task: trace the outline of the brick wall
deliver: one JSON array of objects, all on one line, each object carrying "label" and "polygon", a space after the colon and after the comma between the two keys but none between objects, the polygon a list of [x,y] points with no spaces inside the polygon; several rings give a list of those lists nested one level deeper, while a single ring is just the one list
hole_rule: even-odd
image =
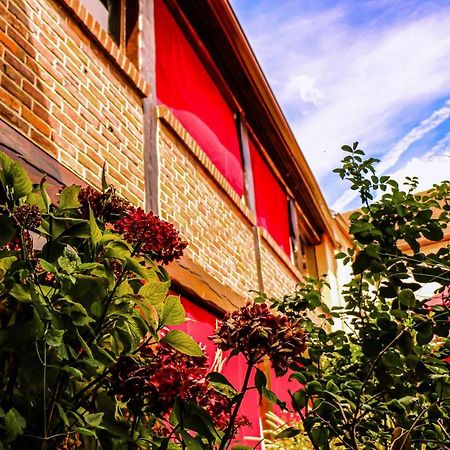
[{"label": "brick wall", "polygon": [[[122,194],[137,204],[143,204],[144,195],[142,101],[144,83],[136,84],[130,80],[130,73],[138,80],[137,71],[130,66],[106,34],[75,0],[0,0],[0,118],[8,123],[89,183],[99,185],[103,162],[107,162],[109,180],[117,184]],[[77,16],[71,5],[82,17]],[[83,26],[82,19],[90,26]]]},{"label": "brick wall", "polygon": [[[193,152],[201,152],[192,139],[184,139],[187,135],[171,116],[172,129],[161,122],[159,128],[160,196],[161,217],[175,223],[189,243],[187,255],[218,281],[232,289],[244,298],[249,298],[249,291],[258,287],[252,219],[247,217],[251,213],[242,205],[238,206],[208,172],[208,168],[220,179],[220,175],[212,164],[203,153],[203,162],[199,161]],[[220,180],[224,187],[228,187],[225,180]]]},{"label": "brick wall", "polygon": [[295,289],[296,284],[301,277],[301,276],[292,265],[286,261],[287,257],[285,258],[281,252],[283,250],[277,251],[275,249],[275,243],[271,242],[271,238],[266,236],[261,238],[261,266],[264,289],[265,292],[268,296],[280,298],[284,295],[291,294]]}]

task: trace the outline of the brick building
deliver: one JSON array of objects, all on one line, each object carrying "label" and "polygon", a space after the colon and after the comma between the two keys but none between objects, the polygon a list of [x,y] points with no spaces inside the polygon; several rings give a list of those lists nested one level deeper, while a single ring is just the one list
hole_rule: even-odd
[{"label": "brick building", "polygon": [[[0,0],[0,148],[16,158],[21,158],[37,178],[44,172],[56,191],[61,184],[86,183],[99,186],[102,167],[105,160],[109,178],[130,201],[153,211],[175,224],[190,244],[184,258],[169,267],[176,291],[183,296],[188,313],[195,321],[187,325],[195,336],[204,342],[218,314],[242,304],[255,289],[277,296],[290,292],[303,275],[328,274],[332,289],[327,293],[332,303],[336,297],[334,249],[337,245],[332,217],[313,176],[276,101],[227,0]],[[259,435],[257,399],[248,400],[246,408],[255,424],[246,434]],[[238,383],[241,367],[238,361],[229,375]]]}]

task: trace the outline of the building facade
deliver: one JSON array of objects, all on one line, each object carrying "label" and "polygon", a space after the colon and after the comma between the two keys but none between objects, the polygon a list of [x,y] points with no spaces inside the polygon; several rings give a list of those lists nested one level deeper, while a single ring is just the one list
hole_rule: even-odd
[{"label": "building facade", "polygon": [[[15,158],[20,158],[37,179],[44,173],[56,192],[62,184],[81,183],[100,186],[102,167],[105,162],[109,179],[124,197],[174,223],[189,244],[184,257],[168,267],[175,289],[183,298],[188,314],[193,320],[186,325],[194,336],[205,343],[221,313],[241,305],[253,295],[251,291],[263,291],[272,297],[289,293],[304,276],[327,275],[332,288],[326,293],[331,304],[338,300],[334,251],[338,244],[331,215],[315,180],[259,66],[229,3],[223,0],[0,0],[0,148]],[[254,425],[242,433],[258,438],[260,434],[258,400],[253,396],[244,407]],[[226,370],[237,384],[243,365],[238,361]]]}]

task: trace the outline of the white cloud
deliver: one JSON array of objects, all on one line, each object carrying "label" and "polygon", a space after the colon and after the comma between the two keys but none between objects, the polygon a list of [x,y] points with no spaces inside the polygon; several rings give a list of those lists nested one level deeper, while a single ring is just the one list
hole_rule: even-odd
[{"label": "white cloud", "polygon": [[[431,150],[421,157],[415,157],[409,161],[404,167],[394,172],[389,172],[397,163],[402,156],[410,147],[414,143],[420,140],[428,133],[440,125],[450,117],[450,98],[442,108],[435,111],[427,118],[421,121],[419,125],[415,127],[409,132],[387,153],[376,167],[378,175],[389,173],[393,178],[399,181],[404,181],[406,176],[416,176],[420,175],[421,188],[425,189],[431,187],[434,182],[441,181],[447,177],[448,168],[449,158],[446,153],[450,147],[450,132],[434,146]],[[359,195],[356,191],[346,190],[332,206],[335,211],[341,211],[351,203]]]},{"label": "white cloud", "polygon": [[[350,18],[348,3],[336,3],[334,7],[321,11],[301,11],[300,2],[284,0],[273,7],[273,3],[265,2],[252,18],[244,23],[244,27],[259,59],[288,118],[302,149],[314,172],[319,179],[330,173],[342,157],[339,146],[358,140],[363,148],[383,160],[387,170],[409,148],[412,142],[419,139],[447,114],[447,109],[425,120],[420,115],[426,106],[450,94],[450,9],[439,2],[429,3],[417,14],[412,12],[414,8],[406,3],[404,13],[389,21],[386,17],[354,23]],[[400,138],[405,127],[413,131],[412,119],[423,126]]]},{"label": "white cloud", "polygon": [[281,98],[286,98],[288,102],[296,98],[304,103],[310,103],[317,107],[323,104],[324,96],[322,92],[317,88],[316,81],[314,78],[304,75],[295,75],[295,74],[289,78],[287,84],[283,88],[281,94]]}]

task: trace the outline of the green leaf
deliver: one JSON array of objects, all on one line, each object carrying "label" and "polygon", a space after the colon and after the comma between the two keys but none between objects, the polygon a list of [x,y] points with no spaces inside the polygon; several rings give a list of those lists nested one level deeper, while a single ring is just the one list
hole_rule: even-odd
[{"label": "green leaf", "polygon": [[311,437],[314,443],[315,444],[320,447],[326,445],[328,439],[329,433],[327,429],[323,427],[314,427],[311,431]]},{"label": "green leaf", "polygon": [[439,241],[443,239],[444,235],[443,230],[434,222],[432,222],[428,224],[427,228],[423,229],[422,233],[425,238],[430,240],[433,241]]},{"label": "green leaf", "polygon": [[16,283],[10,291],[10,293],[13,297],[22,302],[28,303],[31,302],[32,298],[32,290],[30,286],[26,286],[22,284]]},{"label": "green leaf", "polygon": [[32,183],[27,173],[23,168],[18,162],[13,162],[10,169],[10,174],[11,174],[14,192],[14,197],[16,200],[25,196],[31,193],[33,188]]},{"label": "green leaf", "polygon": [[183,307],[179,296],[170,295],[166,299],[164,303],[164,307],[162,319],[162,325],[178,325],[184,322],[186,317],[185,311]]},{"label": "green leaf", "polygon": [[267,383],[267,378],[263,371],[257,368],[255,372],[255,375],[254,380],[255,386],[258,391],[260,395],[263,395],[263,391],[266,387]]},{"label": "green leaf", "polygon": [[203,352],[195,340],[190,336],[183,332],[179,330],[170,330],[166,336],[161,340],[161,342],[168,344],[180,352],[190,356],[194,356],[203,357],[204,353]]},{"label": "green leaf", "polygon": [[416,339],[418,344],[421,345],[425,345],[429,343],[432,339],[433,337],[433,328],[431,323],[427,321],[427,322],[420,323],[417,327],[417,332]]},{"label": "green leaf", "polygon": [[89,206],[89,221],[91,237],[91,241],[94,246],[95,246],[100,243],[100,242],[102,238],[102,233],[100,229],[97,224],[97,222],[93,213],[92,209]]},{"label": "green leaf", "polygon": [[82,427],[74,427],[74,431],[75,431],[82,435],[90,437],[96,437],[96,433],[92,430]]},{"label": "green leaf", "polygon": [[75,209],[80,207],[82,203],[79,202],[78,197],[81,187],[76,185],[72,185],[64,188],[61,192],[59,198],[59,210],[71,209]]},{"label": "green leaf", "polygon": [[233,386],[224,375],[218,372],[210,372],[207,377],[211,386],[213,386],[215,390],[229,398],[234,398],[238,393]]},{"label": "green leaf", "polygon": [[163,303],[167,295],[168,291],[170,287],[170,282],[163,282],[157,281],[155,282],[147,282],[139,291],[139,295],[143,296],[147,301],[154,305]]},{"label": "green leaf", "polygon": [[13,224],[12,223],[10,218],[6,216],[1,215],[0,218],[0,247],[10,242],[16,235],[17,231]]},{"label": "green leaf", "polygon": [[354,275],[359,274],[363,272],[369,267],[372,260],[372,258],[364,251],[360,251],[356,256],[354,261],[352,265]]},{"label": "green leaf", "polygon": [[63,340],[64,330],[50,329],[44,336],[44,338],[48,345],[56,347],[62,344]]},{"label": "green leaf", "polygon": [[101,413],[91,413],[84,416],[84,420],[85,420],[87,424],[94,428],[105,428],[101,425],[104,413],[100,412]]},{"label": "green leaf", "polygon": [[159,279],[154,269],[150,269],[140,264],[138,260],[133,257],[126,257],[127,265],[127,269],[130,270],[142,278],[150,283],[156,282]]},{"label": "green leaf", "polygon": [[6,414],[4,420],[6,429],[10,432],[12,436],[21,435],[26,426],[26,422],[22,415],[13,407]]},{"label": "green leaf", "polygon": [[415,305],[416,301],[414,293],[411,289],[404,289],[402,290],[401,290],[398,296],[399,302],[403,305],[408,308],[413,308]]},{"label": "green leaf", "polygon": [[53,273],[57,273],[57,268],[52,264],[42,259],[40,260],[39,261],[39,265],[47,272]]},{"label": "green leaf", "polygon": [[15,256],[9,256],[0,259],[0,270],[4,272],[8,271],[11,267],[13,263],[17,260],[17,257]]},{"label": "green leaf", "polygon": [[275,439],[286,439],[294,437],[301,433],[301,430],[297,429],[293,427],[289,427],[283,430],[275,436]]},{"label": "green leaf", "polygon": [[[110,240],[105,247],[105,256],[108,258],[115,258],[124,261],[131,257],[131,251],[128,245],[125,241],[119,240]],[[104,242],[104,236],[103,235],[102,242]],[[109,234],[105,236],[110,236]]]},{"label": "green leaf", "polygon": [[35,205],[39,207],[40,212],[45,212],[47,211],[47,207],[45,202],[40,192],[31,192],[27,197],[26,203],[30,205]]}]

